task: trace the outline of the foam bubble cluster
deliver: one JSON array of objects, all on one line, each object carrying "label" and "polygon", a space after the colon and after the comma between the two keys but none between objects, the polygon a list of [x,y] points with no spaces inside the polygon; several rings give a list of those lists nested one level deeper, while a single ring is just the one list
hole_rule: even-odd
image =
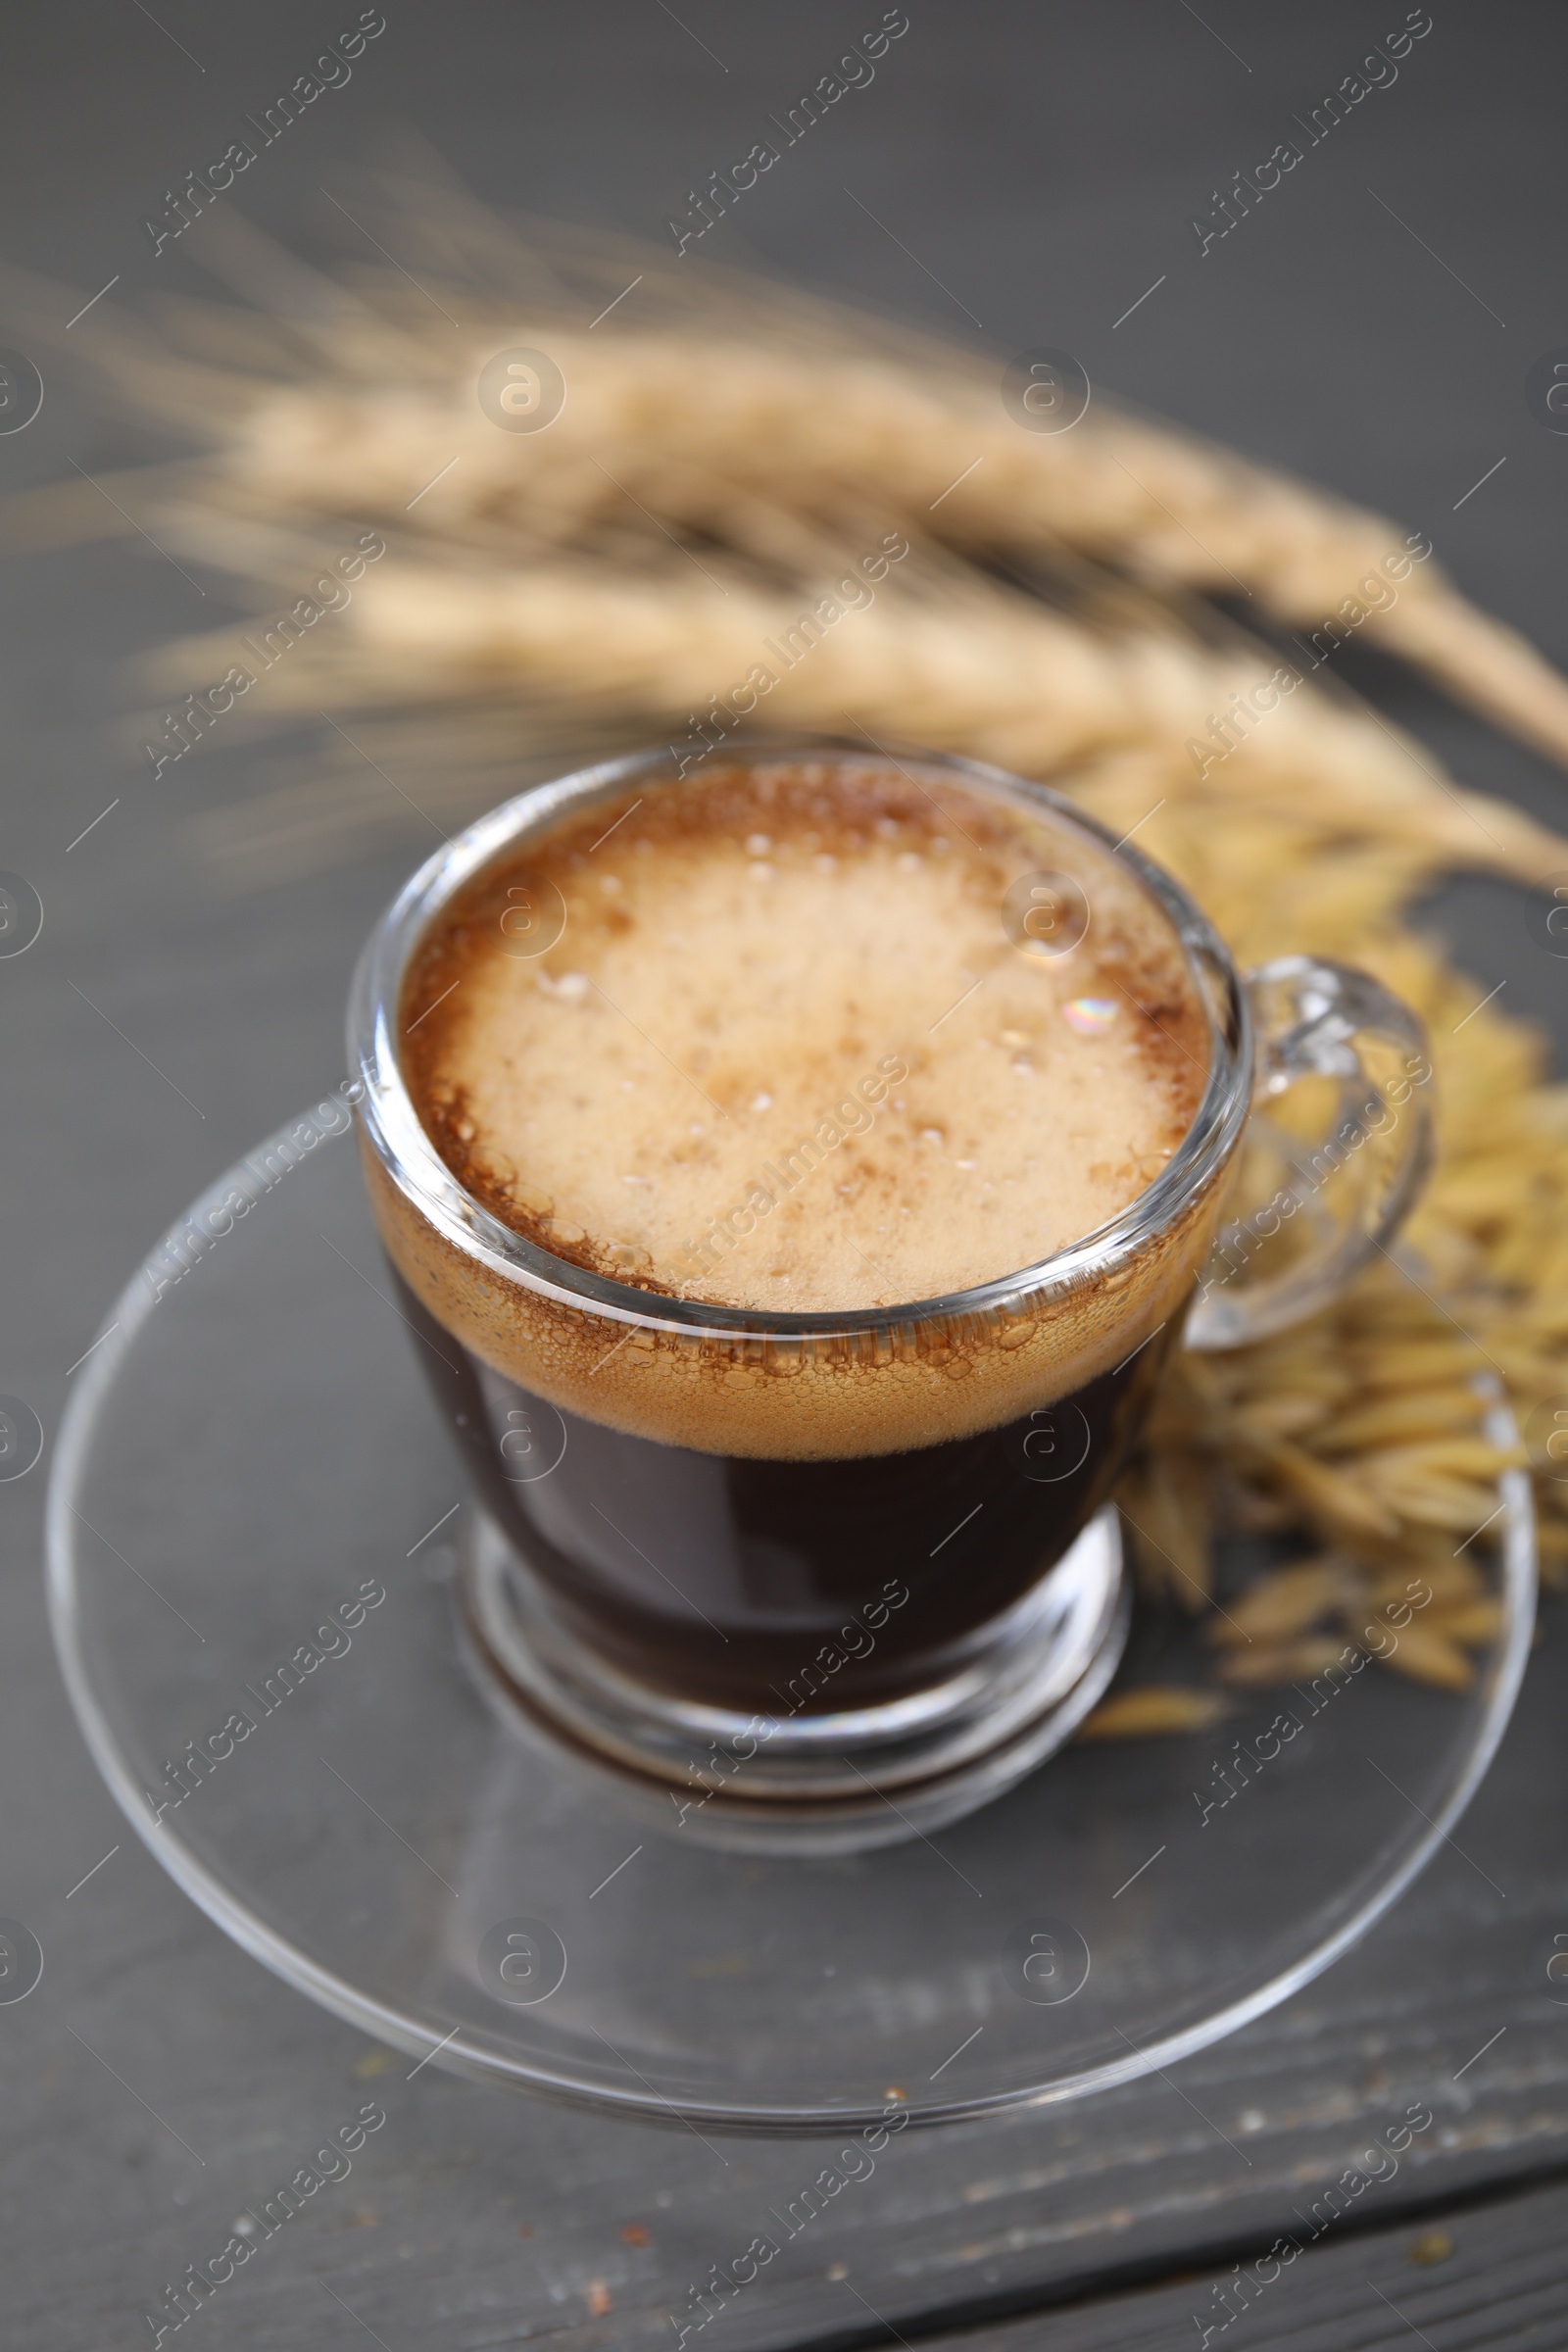
[{"label": "foam bubble cluster", "polygon": [[[463,1184],[500,1218],[555,1254],[650,1290],[730,1305],[802,1311],[891,1305],[948,1295],[1026,1267],[1101,1227],[1147,1187],[1187,1132],[1208,1072],[1207,1023],[1166,917],[1114,857],[1047,812],[940,782],[934,798],[896,769],[826,760],[711,772],[576,817],[468,886],[437,921],[413,959],[402,1009],[404,1068],[426,1130]],[[1089,913],[1068,953],[1039,956],[1013,938],[1008,892],[1042,869],[1067,879]],[[538,956],[520,957],[503,923],[522,892],[566,909],[559,939]]]}]

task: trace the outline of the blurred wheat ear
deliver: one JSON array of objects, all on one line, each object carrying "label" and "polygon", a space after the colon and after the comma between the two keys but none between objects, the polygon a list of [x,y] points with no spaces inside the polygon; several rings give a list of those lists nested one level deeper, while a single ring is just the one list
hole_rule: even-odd
[{"label": "blurred wheat ear", "polygon": [[[283,254],[221,204],[189,230],[187,249],[239,300],[160,305],[158,332],[101,303],[74,330],[71,360],[200,453],[108,482],[123,515],[85,481],[11,506],[12,534],[148,529],[179,559],[231,581],[256,622],[168,648],[139,673],[139,691],[179,699],[250,660],[242,650],[367,528],[385,537],[388,555],[225,715],[221,741],[327,715],[310,757],[192,825],[192,848],[234,887],[264,886],[388,842],[445,831],[555,760],[683,737],[854,561],[900,532],[911,555],[770,691],[759,713],[773,732],[856,732],[970,752],[1130,807],[1225,811],[1308,796],[1349,838],[1397,848],[1391,907],[1413,876],[1457,861],[1529,876],[1559,859],[1551,838],[1510,810],[1464,794],[1396,730],[1313,677],[1298,647],[1406,544],[1400,528],[1115,406],[1097,393],[1079,426],[1058,435],[1024,431],[1002,402],[1002,355],[985,356],[747,274],[554,223],[508,224],[429,167],[334,186],[332,219],[355,258],[331,275]],[[1463,601],[1428,559],[1356,630],[1552,753],[1568,758],[1568,686],[1528,647]],[[501,430],[476,397],[483,364],[516,346],[545,350],[564,377],[565,407],[537,434]],[[1211,728],[1283,659],[1308,675],[1237,749],[1199,775]],[[13,277],[13,310],[38,339],[70,307]],[[1279,634],[1284,652],[1247,637],[1218,608],[1241,592]],[[157,706],[126,731],[138,751]]]},{"label": "blurred wheat ear", "polygon": [[[754,276],[555,224],[504,222],[437,172],[336,186],[351,264],[335,275],[303,267],[220,206],[190,232],[190,250],[239,300],[162,305],[158,331],[101,302],[73,334],[70,361],[197,453],[116,477],[13,501],[4,517],[13,542],[136,530],[232,584],[253,620],[166,648],[138,669],[137,694],[181,697],[215,679],[364,534],[385,543],[341,605],[301,628],[222,720],[223,740],[314,727],[255,793],[191,820],[191,849],[227,887],[264,888],[396,841],[423,847],[534,777],[619,747],[682,740],[759,662],[776,674],[760,708],[769,728],[952,748],[1052,781],[1178,874],[1246,962],[1294,949],[1364,962],[1423,1012],[1432,1035],[1440,1160],[1409,1236],[1442,1307],[1386,1271],[1309,1326],[1236,1356],[1186,1361],[1123,1495],[1147,1587],[1206,1611],[1215,1520],[1305,1544],[1308,1558],[1241,1605],[1258,1649],[1218,1642],[1217,1677],[1241,1688],[1298,1674],[1418,1573],[1431,1610],[1394,1667],[1453,1690],[1496,1627],[1484,1562],[1495,1477],[1511,1457],[1483,1436],[1477,1375],[1504,1371],[1522,1415],[1568,1394],[1568,1089],[1544,1083],[1544,1046],[1405,924],[1410,898],[1441,872],[1476,867],[1531,882],[1568,868],[1568,842],[1446,775],[1432,754],[1338,686],[1305,641],[1331,627],[1389,652],[1559,761],[1568,761],[1568,686],[1528,644],[1465,601],[1400,527],[1096,397],[1077,427],[1055,435],[1023,430],[1001,399],[1003,355],[969,351]],[[564,381],[565,403],[544,431],[503,431],[477,397],[485,363],[516,347],[545,352]],[[764,653],[868,554],[905,547],[795,661]],[[1212,1690],[1115,1701],[1095,1728],[1113,1737],[1211,1720]],[[74,303],[12,272],[4,286],[19,331],[56,349]],[[1568,1560],[1568,1489],[1542,1484],[1547,1561]],[[1250,697],[1279,670],[1298,680],[1261,716]],[[1259,617],[1255,636],[1226,615],[1238,594]],[[151,706],[126,732],[133,749],[161,722]]]}]

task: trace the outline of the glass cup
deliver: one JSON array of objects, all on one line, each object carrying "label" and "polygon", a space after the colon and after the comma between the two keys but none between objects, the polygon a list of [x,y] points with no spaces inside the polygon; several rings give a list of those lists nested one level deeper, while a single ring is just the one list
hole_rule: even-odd
[{"label": "glass cup", "polygon": [[[1424,1039],[1417,1017],[1368,976],[1314,957],[1285,956],[1245,977],[1180,885],[1045,787],[956,758],[901,753],[898,768],[922,789],[1002,797],[1049,819],[1060,863],[1015,880],[998,909],[999,932],[1020,956],[1072,955],[1111,858],[1156,932],[1178,944],[1209,1019],[1208,1081],[1186,1136],[1145,1192],[1106,1224],[1040,1261],[947,1298],[821,1314],[729,1307],[655,1293],[585,1270],[513,1232],[464,1190],[424,1133],[399,1063],[399,1005],[412,953],[457,891],[503,864],[512,881],[495,913],[510,954],[543,956],[562,934],[561,894],[515,881],[529,843],[592,805],[683,788],[675,755],[661,751],[606,763],[524,792],[471,826],[414,874],[371,933],[352,986],[348,1037],[368,1195],[421,1365],[472,1481],[457,1581],[467,1651],[486,1689],[526,1736],[606,1782],[642,1816],[730,1843],[850,1849],[921,1832],[996,1795],[1066,1740],[1110,1681],[1124,1642],[1130,1604],[1110,1494],[1174,1348],[1234,1347],[1277,1331],[1325,1304],[1390,1237],[1419,1187],[1429,1155]],[[723,765],[889,770],[882,755],[814,744],[725,753]]]}]

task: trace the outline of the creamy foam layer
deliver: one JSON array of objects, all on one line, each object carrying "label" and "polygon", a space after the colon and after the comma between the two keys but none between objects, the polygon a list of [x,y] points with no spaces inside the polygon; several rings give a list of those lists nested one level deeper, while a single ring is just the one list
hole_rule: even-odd
[{"label": "creamy foam layer", "polygon": [[893,1305],[947,1295],[1025,1268],[1103,1225],[1153,1181],[1189,1128],[1208,1076],[1205,1011],[1165,916],[1113,856],[1042,810],[961,789],[943,776],[928,791],[896,768],[827,761],[713,771],[594,808],[466,887],[426,934],[411,964],[402,1004],[402,1064],[425,1130],[460,1181],[499,1218],[554,1254],[656,1293],[792,1313]]}]

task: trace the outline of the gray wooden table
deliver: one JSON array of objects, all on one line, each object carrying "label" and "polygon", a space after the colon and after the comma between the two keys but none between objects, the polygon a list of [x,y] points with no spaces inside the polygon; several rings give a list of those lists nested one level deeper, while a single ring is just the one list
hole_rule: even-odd
[{"label": "gray wooden table", "polygon": [[[792,274],[1014,347],[1065,343],[1101,383],[1409,519],[1471,591],[1563,661],[1564,440],[1540,428],[1523,398],[1529,364],[1562,339],[1560,99],[1568,33],[1551,6],[1448,0],[1398,73],[1312,154],[1278,202],[1200,257],[1190,220],[1405,13],[1128,0],[1087,9],[909,0],[910,30],[750,207],[712,241]],[[1568,1930],[1566,1629],[1551,1608],[1514,1728],[1454,1849],[1351,1958],[1278,2014],[1180,2069],[1080,2107],[903,2138],[706,2331],[704,2350],[957,2335],[974,2347],[1226,2345],[1502,2347],[1568,2343],[1568,1991],[1546,1973]],[[214,2344],[472,2352],[548,2333],[583,2345],[674,2342],[671,2314],[815,2169],[801,2145],[696,2139],[491,2094],[392,2058],[273,1981],[198,1914],[127,1833],[85,1756],[53,1669],[39,1573],[43,1468],[0,1490],[0,1910],[39,1937],[46,1974],[25,2003],[0,2007],[1,2335],[29,2352],[105,2352],[152,2339],[143,2314],[357,2103],[380,2100],[387,2126],[192,2327]],[[223,610],[135,539],[7,562],[2,866],[27,876],[47,909],[37,947],[0,968],[4,1057],[0,1382],[56,1429],[72,1367],[138,1253],[203,1183],[339,1073],[339,1011],[358,940],[419,846],[393,813],[375,851],[248,889],[205,861],[199,819],[264,788],[262,758],[220,752],[150,780],[110,737],[124,657]],[[880,14],[808,0],[784,14],[695,0],[594,0],[570,10],[387,0],[387,29],[249,177],[250,217],[320,246],[335,168],[412,125],[495,200],[659,235],[671,207]],[[69,1],[12,20],[1,114],[7,255],[22,268],[136,302],[200,283],[188,251],[153,252],[140,220],[344,26],[294,0],[262,12],[160,0],[158,14]],[[1467,882],[1436,909],[1477,979],[1564,1033],[1564,967],[1531,946],[1523,893]],[[1356,675],[1471,780],[1568,824],[1564,778],[1366,660]],[[0,443],[0,490],[117,465],[137,446],[54,380],[36,423]],[[1280,2233],[1411,2102],[1435,2117],[1396,2172],[1295,2262],[1268,2266]]]}]

